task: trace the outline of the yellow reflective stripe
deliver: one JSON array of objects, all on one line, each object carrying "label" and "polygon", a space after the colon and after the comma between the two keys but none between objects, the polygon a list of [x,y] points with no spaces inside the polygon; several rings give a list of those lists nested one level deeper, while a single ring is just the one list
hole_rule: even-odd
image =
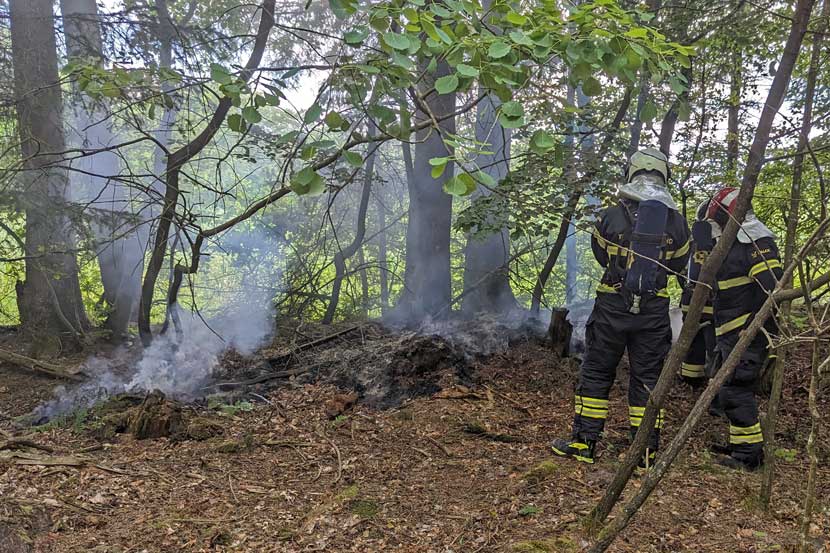
[{"label": "yellow reflective stripe", "polygon": [[746,276],[742,276],[717,282],[718,289],[723,290],[740,286],[754,283],[754,280]]},{"label": "yellow reflective stripe", "polygon": [[[645,407],[629,406],[629,411],[630,425],[634,427],[640,427],[645,411]],[[660,409],[658,416],[655,422],[655,428],[659,429],[662,428],[665,416],[665,409]]]},{"label": "yellow reflective stripe", "polygon": [[683,362],[685,363],[681,363],[681,375],[686,377],[693,378],[698,378],[706,376],[704,370],[705,365],[701,364],[693,364]]},{"label": "yellow reflective stripe", "polygon": [[748,313],[717,327],[716,328],[716,336],[720,336],[736,329],[743,327],[748,320],[751,315],[752,314]]},{"label": "yellow reflective stripe", "polygon": [[667,289],[665,288],[657,291],[655,295],[659,297],[669,298],[670,297]]},{"label": "yellow reflective stripe", "polygon": [[747,427],[742,427],[730,425],[730,435],[746,435],[755,434],[762,431],[760,423],[755,424]]},{"label": "yellow reflective stripe", "polygon": [[682,246],[679,249],[671,251],[667,251],[665,256],[667,260],[681,257],[685,255],[689,252],[690,246],[690,242],[689,240]]},{"label": "yellow reflective stripe", "polygon": [[600,283],[597,287],[596,291],[599,293],[617,293],[617,290],[611,286],[608,285],[603,283]]},{"label": "yellow reflective stripe", "polygon": [[607,419],[608,409],[595,409],[583,406],[584,405],[575,405],[575,413],[581,416],[592,418],[603,419]]},{"label": "yellow reflective stripe", "polygon": [[776,268],[782,268],[782,263],[777,259],[772,259],[763,261],[752,266],[749,271],[749,277],[753,277],[758,274],[762,272]]},{"label": "yellow reflective stripe", "polygon": [[760,423],[757,423],[748,427],[740,427],[730,425],[730,443],[735,444],[748,444],[763,443],[763,436]]},{"label": "yellow reflective stripe", "polygon": [[585,396],[577,395],[575,397],[576,403],[585,405],[591,407],[602,409],[607,409],[610,400],[599,398],[593,398]]}]

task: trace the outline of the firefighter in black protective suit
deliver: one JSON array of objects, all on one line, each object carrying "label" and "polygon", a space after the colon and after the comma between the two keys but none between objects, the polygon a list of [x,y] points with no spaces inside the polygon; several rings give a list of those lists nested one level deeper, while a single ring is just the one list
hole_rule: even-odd
[{"label": "firefighter in black protective suit", "polygon": [[[694,387],[699,387],[705,384],[707,378],[712,378],[715,346],[715,335],[712,299],[711,294],[704,307],[697,332],[681,365],[680,373],[681,379]],[[686,278],[680,279],[682,288],[681,305],[684,321],[690,304],[692,295],[702,266],[714,246],[714,240],[711,223],[706,219],[710,201],[706,200],[697,209],[695,222],[692,226],[692,242]]]},{"label": "firefighter in black protective suit", "polygon": [[[737,342],[741,333],[761,307],[783,273],[774,234],[749,209],[741,226],[738,235],[716,275],[714,309],[716,344],[716,353],[720,363],[727,358]],[[730,467],[754,470],[763,465],[763,440],[755,394],[762,368],[775,357],[770,350],[766,334],[759,332],[741,358],[733,374],[719,392],[720,403],[730,423],[729,446],[716,448],[716,452],[727,454],[719,462]],[[724,188],[713,197],[709,204],[707,215],[717,236],[727,223],[734,209],[738,193],[737,188]],[[774,317],[765,322],[765,329],[770,336],[778,333]]]},{"label": "firefighter in black protective suit", "polygon": [[[551,448],[556,455],[571,457],[583,462],[593,463],[595,445],[602,433],[608,412],[608,400],[618,364],[627,348],[630,368],[629,397],[629,416],[632,436],[640,425],[650,391],[656,383],[671,342],[667,269],[676,274],[685,268],[690,248],[688,226],[665,186],[670,173],[666,156],[656,149],[648,148],[632,154],[626,169],[626,183],[618,187],[619,202],[601,213],[592,237],[592,250],[597,261],[605,268],[592,313],[586,325],[586,349],[575,393],[575,415],[571,439],[555,439]],[[662,411],[650,436],[649,448],[641,464],[647,466],[652,462],[659,444],[659,431],[664,419]]]}]

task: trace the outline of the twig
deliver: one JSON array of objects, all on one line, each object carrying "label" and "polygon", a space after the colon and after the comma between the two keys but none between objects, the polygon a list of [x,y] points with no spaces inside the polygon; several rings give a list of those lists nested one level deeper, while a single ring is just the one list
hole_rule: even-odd
[{"label": "twig", "polygon": [[446,447],[442,444],[427,434],[425,437],[437,447],[448,457],[452,457],[452,455]]},{"label": "twig", "polygon": [[339,482],[341,478],[342,474],[342,460],[340,451],[336,444],[328,436],[321,432],[320,435],[322,437],[331,445],[336,455],[337,463],[337,473],[335,479],[333,483],[335,484]]},{"label": "twig", "polygon": [[498,391],[493,389],[489,386],[485,385],[485,388],[489,390],[496,395],[512,404],[513,406],[522,411],[529,416],[531,413],[530,408],[524,405],[504,394]]}]

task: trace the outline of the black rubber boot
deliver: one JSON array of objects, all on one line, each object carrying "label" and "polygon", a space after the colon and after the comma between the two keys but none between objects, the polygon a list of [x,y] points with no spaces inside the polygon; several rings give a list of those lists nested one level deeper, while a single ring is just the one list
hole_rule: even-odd
[{"label": "black rubber boot", "polygon": [[740,470],[744,470],[754,472],[760,469],[763,465],[764,458],[763,451],[761,451],[753,455],[741,455],[733,452],[728,456],[721,457],[715,460],[717,463],[725,467]]},{"label": "black rubber boot", "polygon": [[551,443],[551,448],[554,453],[559,456],[575,458],[578,461],[590,464],[594,464],[594,456],[595,442],[593,441],[575,438],[570,440],[562,439],[556,439]]}]

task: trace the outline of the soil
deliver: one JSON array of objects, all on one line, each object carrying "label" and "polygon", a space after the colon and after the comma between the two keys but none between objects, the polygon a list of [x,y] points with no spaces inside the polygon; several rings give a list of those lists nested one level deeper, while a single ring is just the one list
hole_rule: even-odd
[{"label": "soil", "polygon": [[[54,553],[387,551],[422,552],[580,551],[590,539],[581,523],[612,477],[627,444],[628,431],[624,366],[611,398],[611,416],[596,465],[590,466],[551,456],[547,444],[553,437],[569,435],[576,363],[558,358],[539,340],[512,340],[504,352],[469,355],[453,340],[363,330],[298,355],[292,367],[338,367],[321,380],[306,373],[237,390],[235,395],[180,407],[175,427],[188,429],[168,437],[137,439],[124,424],[117,432],[101,432],[101,421],[114,413],[95,409],[33,429],[20,427],[14,420],[48,398],[57,382],[8,367],[0,368],[0,429],[52,450],[26,448],[0,452],[0,552]],[[799,355],[789,366],[779,437],[778,475],[771,513],[763,514],[756,505],[760,476],[719,467],[706,450],[706,444],[726,439],[727,423],[707,416],[670,474],[610,551],[620,552],[759,552],[792,550],[797,536],[807,462],[804,451],[809,425],[806,406],[807,360]],[[812,533],[817,551],[830,548],[830,446],[825,432],[820,444],[821,460]],[[366,393],[367,383],[347,373],[364,374],[370,363],[388,362],[399,405],[382,410]],[[669,402],[665,433],[669,439],[691,407],[696,392],[679,382]],[[239,380],[262,374],[261,361],[229,355],[225,377]],[[275,344],[263,357],[290,350],[292,344]],[[332,329],[304,328],[307,338],[319,337]],[[423,339],[440,346],[424,348]],[[826,393],[821,410],[830,408]]]}]

